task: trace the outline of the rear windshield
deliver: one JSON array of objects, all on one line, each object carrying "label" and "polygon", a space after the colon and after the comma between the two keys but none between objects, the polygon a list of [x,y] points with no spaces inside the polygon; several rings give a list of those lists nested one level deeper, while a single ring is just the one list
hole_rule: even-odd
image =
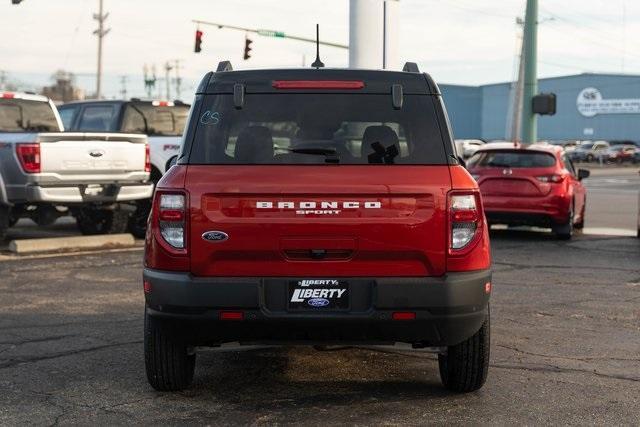
[{"label": "rear windshield", "polygon": [[144,133],[150,136],[181,136],[183,133],[190,107],[187,105],[163,106],[154,106],[150,103],[133,103],[128,105],[125,111],[123,120],[122,131],[129,133]]},{"label": "rear windshield", "polygon": [[60,129],[52,108],[48,102],[19,99],[0,99],[0,132],[58,132]]},{"label": "rear windshield", "polygon": [[189,160],[190,164],[446,164],[446,157],[432,99],[426,95],[405,95],[402,109],[393,109],[391,95],[361,94],[247,94],[242,109],[234,108],[232,95],[211,95],[206,97],[198,118],[197,129]]},{"label": "rear windshield", "polygon": [[551,167],[555,165],[556,161],[554,156],[546,153],[526,151],[482,151],[472,156],[467,162],[468,168],[477,167],[497,167],[520,168],[532,168]]}]

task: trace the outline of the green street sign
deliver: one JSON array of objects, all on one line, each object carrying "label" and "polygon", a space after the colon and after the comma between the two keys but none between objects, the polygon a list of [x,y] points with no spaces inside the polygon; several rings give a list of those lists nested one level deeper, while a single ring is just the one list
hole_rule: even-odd
[{"label": "green street sign", "polygon": [[256,31],[258,32],[257,33],[262,36],[275,37],[283,38],[285,37],[285,33],[280,31],[268,30],[264,30],[260,29]]}]

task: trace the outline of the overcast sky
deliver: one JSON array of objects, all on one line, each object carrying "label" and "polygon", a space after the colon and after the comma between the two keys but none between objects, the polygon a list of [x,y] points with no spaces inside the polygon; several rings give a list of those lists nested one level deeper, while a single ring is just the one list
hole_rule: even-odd
[{"label": "overcast sky", "polygon": [[[273,29],[313,38],[315,22],[321,24],[322,39],[347,44],[349,0],[104,0],[111,31],[105,39],[104,62],[107,96],[115,96],[120,88],[119,77],[129,75],[129,95],[142,95],[142,64],[156,64],[159,70],[166,60],[182,59],[185,92],[192,93],[195,82],[222,59],[230,59],[236,68],[255,68],[301,65],[304,54],[309,64],[314,58],[314,45],[292,41],[254,36],[252,59],[242,60],[245,33],[204,27],[203,50],[200,54],[193,53],[194,18],[247,27]],[[415,61],[440,83],[477,84],[506,81],[512,79],[518,32],[515,18],[524,14],[525,0],[400,0],[400,59]],[[0,70],[7,71],[10,79],[36,85],[46,83],[47,77],[59,68],[77,73],[79,85],[91,90],[95,85],[96,39],[92,34],[97,23],[91,19],[99,0],[23,0],[22,4],[15,6],[8,0],[0,0]],[[539,57],[539,77],[589,72],[640,73],[640,0],[540,0]],[[327,66],[347,66],[347,51],[323,47],[322,58]]]}]

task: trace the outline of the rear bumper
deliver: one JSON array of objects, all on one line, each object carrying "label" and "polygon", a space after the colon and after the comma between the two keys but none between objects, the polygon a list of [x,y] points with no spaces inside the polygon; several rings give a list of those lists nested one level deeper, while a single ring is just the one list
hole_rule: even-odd
[{"label": "rear bumper", "polygon": [[94,202],[110,202],[133,201],[152,197],[154,187],[152,183],[132,183],[130,184],[105,184],[102,192],[87,190],[87,184],[77,184],[53,186],[27,185],[20,188],[14,187],[9,195],[10,200],[15,203],[23,202],[30,203],[61,203],[78,204]]},{"label": "rear bumper", "polygon": [[[144,280],[151,285],[151,292],[145,294],[148,313],[155,317],[172,319],[184,327],[184,332],[194,344],[213,345],[226,342],[257,343],[352,343],[386,344],[401,342],[427,346],[444,346],[456,344],[470,337],[481,327],[487,312],[489,294],[485,293],[485,284],[491,281],[491,270],[462,273],[451,273],[441,277],[399,278],[344,278],[350,285],[350,309],[346,311],[322,311],[310,309],[303,312],[287,310],[287,283],[298,278],[197,278],[187,274],[144,269]],[[233,321],[219,320],[220,312],[230,310],[244,312],[244,320]],[[415,320],[392,320],[392,314],[398,311],[415,312]]]},{"label": "rear bumper", "polygon": [[491,223],[521,225],[543,226],[547,227],[552,225],[566,222],[569,214],[570,202],[570,198],[551,193],[544,197],[519,197],[483,196],[483,204],[487,220]]}]

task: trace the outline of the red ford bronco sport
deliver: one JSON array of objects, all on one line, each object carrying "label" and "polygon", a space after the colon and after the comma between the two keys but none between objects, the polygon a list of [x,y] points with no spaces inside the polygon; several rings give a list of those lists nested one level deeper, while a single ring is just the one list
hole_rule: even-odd
[{"label": "red ford bronco sport", "polygon": [[233,71],[227,61],[203,78],[197,91],[178,160],[157,185],[147,231],[144,275],[145,309],[145,358],[148,381],[157,390],[177,390],[187,387],[193,379],[196,347],[228,343],[302,345],[354,344],[387,345],[402,343],[438,352],[441,380],[448,389],[465,392],[479,389],[485,381],[489,362],[489,301],[491,282],[489,238],[478,187],[456,157],[451,130],[439,90],[429,75],[420,73],[414,63],[407,63],[403,72],[332,69],[308,69]]}]

